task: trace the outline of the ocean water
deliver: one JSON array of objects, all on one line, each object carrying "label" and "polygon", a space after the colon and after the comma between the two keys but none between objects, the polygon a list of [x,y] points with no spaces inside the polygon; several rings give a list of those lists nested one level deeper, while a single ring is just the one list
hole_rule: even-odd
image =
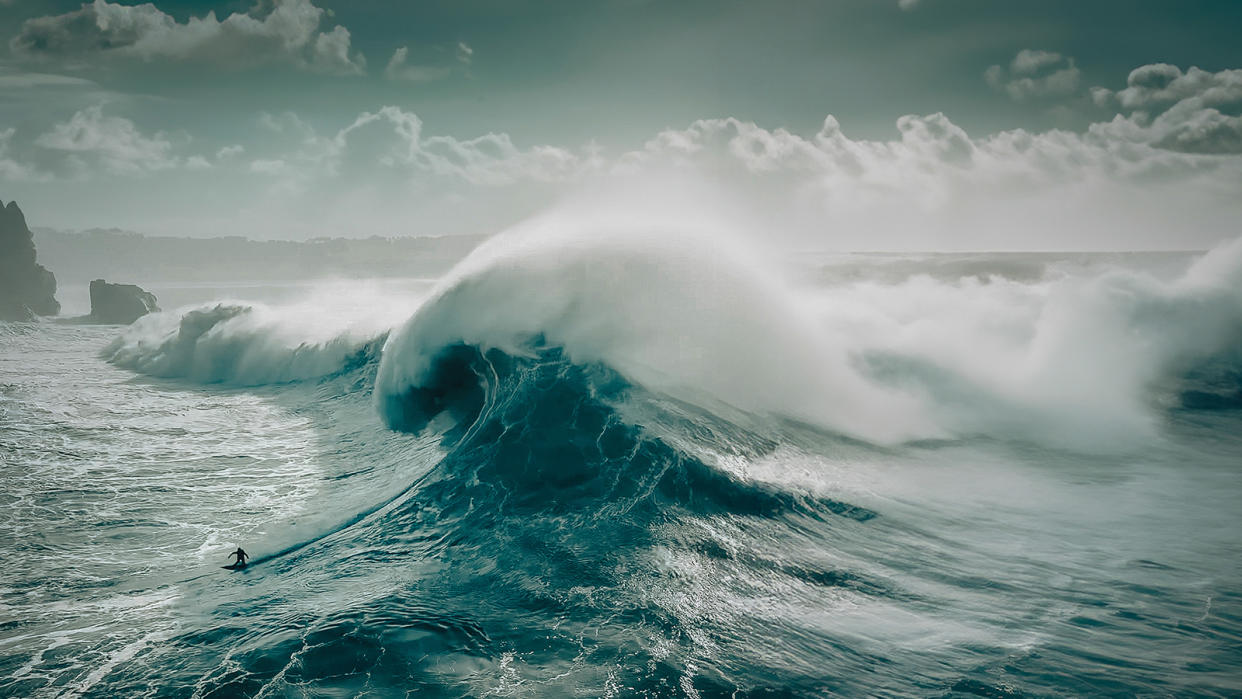
[{"label": "ocean water", "polygon": [[[804,257],[792,271],[730,247],[658,236],[569,238],[543,230],[514,232],[485,245],[438,283],[313,285],[261,299],[262,286],[213,290],[125,329],[55,322],[0,325],[0,531],[9,559],[0,577],[0,696],[455,696],[1238,696],[1242,686],[1242,248],[1234,243],[1205,254]],[[238,573],[220,569],[238,544],[254,562]]]}]

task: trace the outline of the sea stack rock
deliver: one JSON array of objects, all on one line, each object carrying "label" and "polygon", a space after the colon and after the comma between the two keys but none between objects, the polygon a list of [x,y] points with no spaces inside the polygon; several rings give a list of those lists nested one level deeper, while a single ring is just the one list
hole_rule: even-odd
[{"label": "sea stack rock", "polygon": [[91,318],[94,322],[106,324],[121,324],[126,325],[149,313],[159,311],[155,296],[134,284],[111,284],[100,278],[90,282]]},{"label": "sea stack rock", "polygon": [[32,234],[27,225],[23,214],[14,201],[5,206],[0,201],[0,320],[20,321],[33,320],[35,315],[57,315],[61,305],[55,300],[56,282],[54,275],[36,262],[36,251]]}]

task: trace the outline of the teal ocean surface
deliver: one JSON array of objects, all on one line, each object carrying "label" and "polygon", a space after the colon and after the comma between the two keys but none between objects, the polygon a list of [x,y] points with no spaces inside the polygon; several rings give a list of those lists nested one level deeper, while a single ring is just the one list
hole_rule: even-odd
[{"label": "teal ocean surface", "polygon": [[[261,287],[211,292],[124,328],[45,322],[0,326],[0,528],[9,561],[0,577],[0,695],[18,697],[684,696],[691,697],[1188,695],[1237,696],[1242,688],[1242,249],[1236,244],[1198,255],[837,256],[802,260],[798,272],[777,272],[731,250],[660,241],[565,243],[552,236],[519,235],[492,240],[438,282],[316,284],[262,301]],[[253,556],[244,571],[221,570],[239,544]]]}]

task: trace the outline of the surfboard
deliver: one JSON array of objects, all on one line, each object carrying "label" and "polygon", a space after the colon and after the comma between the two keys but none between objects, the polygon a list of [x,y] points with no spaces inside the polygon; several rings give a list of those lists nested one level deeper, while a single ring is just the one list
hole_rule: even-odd
[{"label": "surfboard", "polygon": [[223,569],[230,570],[240,570],[246,568],[248,564],[240,563],[242,564],[236,563],[226,566],[222,566]]}]

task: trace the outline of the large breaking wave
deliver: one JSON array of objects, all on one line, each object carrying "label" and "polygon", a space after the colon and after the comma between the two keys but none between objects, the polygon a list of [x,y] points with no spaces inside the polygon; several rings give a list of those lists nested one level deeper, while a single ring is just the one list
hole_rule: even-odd
[{"label": "large breaking wave", "polygon": [[437,381],[435,367],[444,349],[460,344],[485,350],[495,348],[513,356],[526,354],[534,341],[561,348],[575,364],[603,364],[644,387],[708,407],[722,404],[751,413],[784,415],[865,439],[888,442],[937,434],[937,429],[912,396],[866,379],[849,353],[849,343],[825,328],[779,275],[731,243],[663,230],[584,230],[550,221],[542,221],[486,243],[459,266],[433,295],[386,344],[376,386],[376,401],[385,420],[395,425],[406,419],[406,404]]},{"label": "large breaking wave", "polygon": [[464,371],[461,347],[523,357],[536,345],[558,347],[575,364],[600,364],[644,387],[706,408],[787,418],[874,443],[979,435],[1042,442],[1089,450],[1128,448],[1156,436],[1161,409],[1177,405],[1226,406],[1236,401],[1242,342],[1242,241],[1219,247],[1170,280],[1147,270],[1106,267],[1076,274],[1051,271],[1034,281],[975,275],[949,281],[918,275],[890,285],[865,282],[819,289],[796,289],[746,251],[725,242],[649,231],[573,230],[545,222],[497,239],[477,250],[386,343],[374,395],[382,417],[390,426],[407,429],[423,424],[460,395],[490,384],[480,367]]},{"label": "large breaking wave", "polygon": [[[801,286],[739,244],[663,228],[587,228],[543,218],[483,245],[424,299],[335,298],[291,307],[223,303],[150,317],[130,328],[105,351],[111,361],[152,375],[263,388],[301,412],[311,400],[319,409],[329,491],[312,531],[298,529],[255,558],[263,564],[244,593],[228,586],[220,610],[247,609],[247,624],[180,636],[170,647],[246,647],[219,662],[170,660],[165,682],[199,682],[242,693],[434,686],[479,696],[519,658],[525,694],[567,694],[608,685],[651,695],[820,695],[836,692],[1013,694],[986,663],[1018,666],[1034,686],[1060,688],[1068,667],[1116,666],[1079,658],[1052,643],[1013,660],[1034,636],[1005,616],[1017,602],[1054,597],[1057,605],[1078,605],[1084,576],[1100,591],[1118,588],[1090,555],[1061,599],[1042,562],[1033,573],[1009,549],[960,547],[960,510],[927,499],[912,516],[893,497],[806,472],[855,458],[866,467],[939,450],[890,446],[928,438],[1017,440],[1089,451],[1127,449],[1160,435],[1161,419],[1180,409],[1237,408],[1242,297],[1242,242],[1220,247],[1175,274],[1112,266],[1065,272],[1049,266],[1016,279],[1001,272]],[[993,463],[988,441],[948,451]],[[1164,664],[1118,646],[1112,653],[1160,672]],[[1083,693],[1116,687],[1111,676],[1070,686]],[[286,595],[281,579],[298,581],[298,594]],[[927,654],[925,630],[944,655]]]}]

